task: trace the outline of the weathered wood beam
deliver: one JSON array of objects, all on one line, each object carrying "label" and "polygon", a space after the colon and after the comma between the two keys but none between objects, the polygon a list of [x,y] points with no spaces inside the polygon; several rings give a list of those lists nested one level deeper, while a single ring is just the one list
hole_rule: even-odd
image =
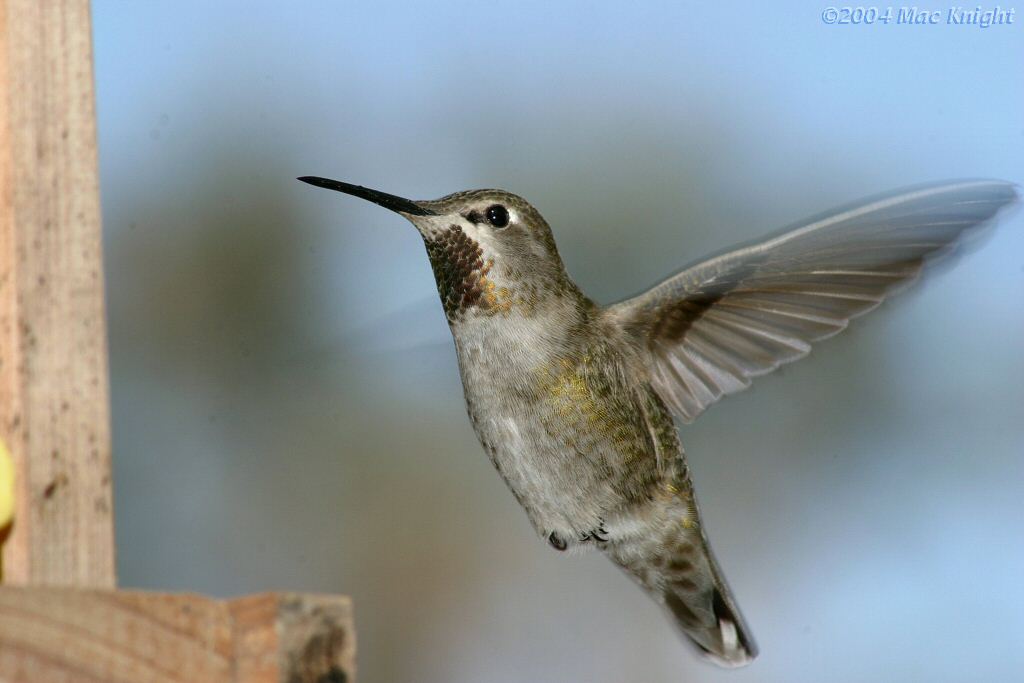
[{"label": "weathered wood beam", "polygon": [[350,601],[348,597],[270,592],[222,602],[198,595],[56,588],[0,587],[0,683],[353,683],[355,642]]},{"label": "weathered wood beam", "polygon": [[0,586],[0,683],[353,683],[355,644],[349,598],[276,592],[223,601],[195,595],[106,590],[116,585],[112,516],[108,390],[89,12],[88,0],[0,0],[0,438],[13,455],[16,477],[16,507],[13,531],[3,547],[4,581],[12,585]]},{"label": "weathered wood beam", "polygon": [[109,587],[115,586],[107,367],[89,5],[87,0],[0,0],[0,437],[12,453],[17,474],[15,524],[3,550],[4,582]]}]

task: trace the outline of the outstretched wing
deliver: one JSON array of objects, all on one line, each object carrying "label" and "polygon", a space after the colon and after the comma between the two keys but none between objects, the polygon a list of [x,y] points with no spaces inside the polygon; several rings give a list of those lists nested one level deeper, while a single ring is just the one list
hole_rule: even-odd
[{"label": "outstretched wing", "polygon": [[876,307],[893,289],[914,279],[926,261],[951,250],[966,230],[984,223],[1017,199],[1016,187],[1003,181],[973,180],[938,184],[867,201],[805,222],[761,243],[736,249],[688,268],[638,296],[610,306],[605,312],[632,333],[653,357],[653,387],[677,415],[689,423],[720,397],[745,389],[753,378],[808,354],[812,343],[842,331],[850,319]]}]

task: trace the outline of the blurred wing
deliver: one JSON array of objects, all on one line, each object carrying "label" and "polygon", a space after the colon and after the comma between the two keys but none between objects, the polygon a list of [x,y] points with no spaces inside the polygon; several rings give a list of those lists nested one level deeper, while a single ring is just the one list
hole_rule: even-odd
[{"label": "blurred wing", "polygon": [[740,248],[688,268],[638,296],[612,305],[606,311],[644,344],[653,357],[653,387],[676,414],[689,423],[722,396],[748,387],[752,379],[809,353],[812,343],[843,331],[850,319],[876,307],[893,289],[914,279],[925,261],[950,251],[964,232],[987,221],[1018,197],[1014,186],[1006,182],[981,180],[944,183],[868,201],[807,222],[760,243]]}]

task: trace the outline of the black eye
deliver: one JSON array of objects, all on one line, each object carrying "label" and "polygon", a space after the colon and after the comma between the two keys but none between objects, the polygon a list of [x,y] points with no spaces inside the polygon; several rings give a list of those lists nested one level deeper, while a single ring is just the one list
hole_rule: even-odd
[{"label": "black eye", "polygon": [[487,209],[486,214],[487,219],[490,224],[495,227],[500,228],[506,227],[509,222],[509,214],[506,208],[500,205],[492,205]]}]

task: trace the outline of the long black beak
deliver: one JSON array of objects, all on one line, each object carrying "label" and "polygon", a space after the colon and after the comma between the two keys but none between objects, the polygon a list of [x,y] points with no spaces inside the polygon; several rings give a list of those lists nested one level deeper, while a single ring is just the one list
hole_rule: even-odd
[{"label": "long black beak", "polygon": [[432,211],[428,210],[411,200],[360,186],[316,176],[304,176],[296,179],[318,187],[337,191],[362,198],[396,212],[413,215],[437,215]]}]

